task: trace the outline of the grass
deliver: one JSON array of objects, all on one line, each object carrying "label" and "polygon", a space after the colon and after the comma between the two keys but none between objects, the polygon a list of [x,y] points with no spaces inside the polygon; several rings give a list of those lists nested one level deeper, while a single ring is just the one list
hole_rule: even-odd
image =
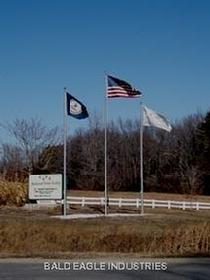
[{"label": "grass", "polygon": [[45,211],[40,212],[36,211],[31,212],[20,209],[7,207],[0,209],[0,250],[1,256],[36,256],[55,257],[66,256],[64,257],[78,256],[82,254],[94,255],[101,254],[121,254],[156,257],[157,256],[210,256],[210,212],[201,211],[197,212],[193,211],[169,210],[146,210],[151,214],[144,217],[112,218],[104,218],[80,220],[62,220],[49,218],[49,213]]},{"label": "grass", "polygon": [[[50,215],[60,214],[60,208],[49,210],[35,210],[31,211],[25,210],[21,207],[10,207],[14,205],[20,206],[24,204],[26,199],[26,185],[15,182],[8,182],[0,180],[0,218],[0,256],[43,257],[72,257],[84,255],[87,256],[95,256],[107,254],[113,255],[133,255],[141,257],[154,257],[203,256],[210,256],[210,212],[206,211],[155,209],[145,209],[147,214],[151,214],[144,217],[103,218],[78,220],[66,220],[52,219]],[[209,197],[201,196],[192,196],[172,194],[152,193],[145,193],[145,199],[179,200],[202,201],[209,202]],[[75,206],[70,209],[72,213],[100,213],[103,208],[96,206],[83,207]],[[103,196],[103,192],[85,191],[77,191],[71,190],[67,195],[80,196]],[[118,192],[109,192],[110,197],[134,198],[138,197],[138,193]],[[119,212],[136,213],[136,208],[118,208],[110,207],[110,212]]]},{"label": "grass", "polygon": [[1,178],[0,179],[0,205],[14,205],[21,206],[25,204],[27,195],[27,188],[26,184],[18,182],[13,182],[7,181]]}]

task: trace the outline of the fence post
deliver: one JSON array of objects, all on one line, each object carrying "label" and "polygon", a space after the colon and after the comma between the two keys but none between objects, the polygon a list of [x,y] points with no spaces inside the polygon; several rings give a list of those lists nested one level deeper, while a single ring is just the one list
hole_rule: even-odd
[{"label": "fence post", "polygon": [[156,208],[155,207],[155,200],[153,198],[152,203],[152,209]]},{"label": "fence post", "polygon": [[86,206],[85,205],[85,197],[82,197],[82,207]]},{"label": "fence post", "polygon": [[196,210],[199,210],[199,202],[197,202],[196,205]]},{"label": "fence post", "polygon": [[183,201],[183,205],[182,209],[185,210],[186,208],[185,201]]},{"label": "fence post", "polygon": [[104,199],[105,198],[101,197],[101,206],[105,205],[104,204]]},{"label": "fence post", "polygon": [[119,208],[121,208],[122,204],[122,200],[123,199],[119,198]]},{"label": "fence post", "polygon": [[171,201],[168,201],[168,209],[171,209]]},{"label": "fence post", "polygon": [[137,197],[136,202],[136,207],[139,208],[139,199]]}]

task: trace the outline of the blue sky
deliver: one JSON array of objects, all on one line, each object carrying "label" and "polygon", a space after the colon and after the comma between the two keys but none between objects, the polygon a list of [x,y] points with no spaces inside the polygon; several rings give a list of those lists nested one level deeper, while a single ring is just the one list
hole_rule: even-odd
[{"label": "blue sky", "polygon": [[[67,87],[70,93],[82,101],[88,108],[90,114],[97,112],[102,114],[103,108],[105,85],[104,71],[127,81],[144,93],[143,102],[149,107],[164,114],[172,121],[176,120],[200,110],[204,112],[210,109],[210,2],[206,0],[105,0],[59,0],[33,0],[0,0],[0,95],[1,99],[0,122],[10,122],[17,118],[23,118],[28,119],[32,117],[40,118],[44,125],[51,127],[55,125],[62,126],[63,114],[63,86]],[[139,114],[139,99],[131,99],[108,100],[108,111],[109,119],[115,119],[120,116],[124,118],[137,118]],[[77,126],[86,126],[88,121],[78,121],[69,117],[69,126],[71,133]],[[0,140],[4,142],[4,133],[1,129]]]}]

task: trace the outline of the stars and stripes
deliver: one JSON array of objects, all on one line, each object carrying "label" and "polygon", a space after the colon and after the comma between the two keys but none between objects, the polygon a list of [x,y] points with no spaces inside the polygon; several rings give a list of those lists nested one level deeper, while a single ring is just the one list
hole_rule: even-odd
[{"label": "stars and stripes", "polygon": [[142,95],[142,93],[134,88],[127,82],[123,80],[121,80],[112,76],[107,75],[108,86],[107,91],[107,96],[108,98],[123,97],[130,97],[128,98],[138,97]]}]

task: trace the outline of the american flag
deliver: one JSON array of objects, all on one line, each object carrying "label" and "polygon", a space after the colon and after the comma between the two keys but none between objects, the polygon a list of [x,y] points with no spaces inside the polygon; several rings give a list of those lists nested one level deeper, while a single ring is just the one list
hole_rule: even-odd
[{"label": "american flag", "polygon": [[123,97],[130,97],[132,98],[134,97],[138,97],[143,94],[142,93],[134,88],[128,83],[125,81],[119,79],[112,76],[107,76],[108,83],[107,96],[108,98]]}]

